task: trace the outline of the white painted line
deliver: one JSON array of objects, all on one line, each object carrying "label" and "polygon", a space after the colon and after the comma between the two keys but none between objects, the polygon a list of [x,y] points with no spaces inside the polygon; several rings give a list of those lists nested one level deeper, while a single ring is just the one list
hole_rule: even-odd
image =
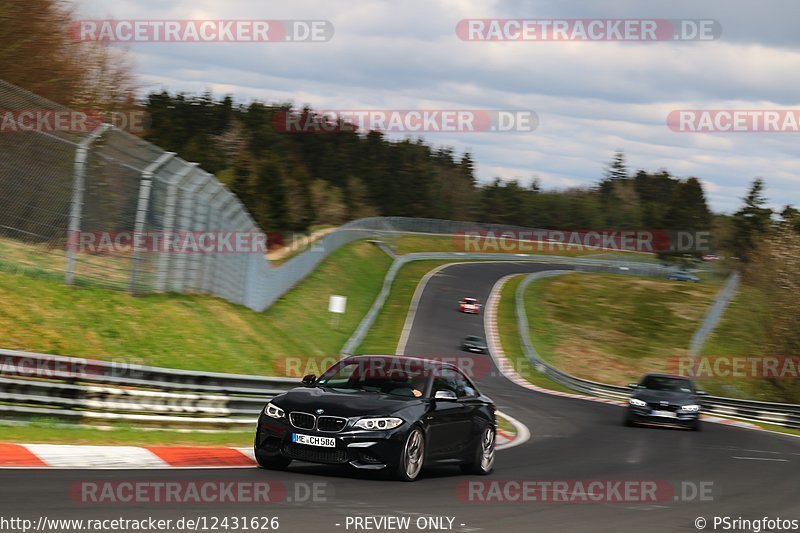
[{"label": "white painted line", "polygon": [[789,462],[789,460],[787,459],[768,458],[760,457],[752,457],[734,456],[730,456],[735,459],[746,460],[772,461],[773,462]]},{"label": "white painted line", "polygon": [[409,336],[411,331],[418,307],[419,301],[429,280],[442,269],[453,263],[439,265],[425,274],[418,284],[413,295],[399,341],[396,350],[396,355],[403,355],[405,351]]},{"label": "white painted line", "polygon": [[516,431],[516,437],[512,440],[506,443],[496,446],[495,450],[501,450],[520,445],[529,440],[530,440],[531,436],[529,429],[524,424],[507,414],[497,411],[496,414],[508,420],[514,427]]},{"label": "white painted line", "polygon": [[495,263],[499,261],[461,261],[459,262],[452,262],[437,266],[431,270],[421,279],[416,288],[409,308],[401,335],[395,353],[398,355],[404,355],[407,343],[415,318],[421,296],[430,279],[444,269],[453,266],[466,264],[489,263]]},{"label": "white painted line", "polygon": [[782,452],[774,451],[759,450],[753,449],[738,449],[741,451],[758,453],[769,454],[773,454],[782,455]]}]

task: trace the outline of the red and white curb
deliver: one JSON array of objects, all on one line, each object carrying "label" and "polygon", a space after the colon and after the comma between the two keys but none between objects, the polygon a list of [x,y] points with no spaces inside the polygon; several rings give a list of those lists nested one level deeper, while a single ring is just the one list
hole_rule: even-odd
[{"label": "red and white curb", "polygon": [[[510,274],[498,280],[493,287],[486,305],[484,324],[489,351],[497,367],[509,380],[522,387],[542,393],[553,395],[621,406],[628,405],[623,401],[574,393],[569,393],[543,388],[530,383],[515,370],[513,365],[506,356],[501,345],[497,322],[497,310],[502,290],[509,279],[520,274]],[[747,422],[727,419],[709,415],[701,415],[704,421],[755,430],[764,430],[760,426]]]},{"label": "red and white curb", "polygon": [[[145,447],[129,446],[60,445],[54,444],[0,444],[0,469],[26,468],[77,469],[132,469],[211,468],[252,468],[256,466],[252,448],[195,446],[149,446]],[[520,434],[514,435],[498,430],[496,441],[496,449],[502,449],[513,445]]]},{"label": "red and white curb", "polygon": [[154,469],[177,468],[235,468],[252,467],[256,465],[251,448],[192,446],[149,446],[145,447],[125,446],[58,445],[52,444],[0,444],[0,468],[50,468],[73,469]]}]

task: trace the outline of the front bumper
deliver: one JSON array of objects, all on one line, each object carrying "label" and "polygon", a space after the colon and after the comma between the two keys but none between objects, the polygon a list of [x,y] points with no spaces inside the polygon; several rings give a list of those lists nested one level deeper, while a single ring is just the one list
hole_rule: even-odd
[{"label": "front bumper", "polygon": [[700,417],[700,412],[669,411],[673,416],[664,416],[653,413],[659,410],[648,407],[639,407],[630,405],[628,409],[628,415],[630,420],[635,423],[684,427],[692,427],[696,425]]},{"label": "front bumper", "polygon": [[[401,451],[411,425],[405,423],[391,430],[375,431],[345,429],[338,433],[314,431],[295,428],[288,423],[262,414],[259,419],[256,435],[255,446],[256,453],[269,457],[283,456],[296,460],[325,464],[348,464],[356,468],[368,470],[379,470],[396,467],[400,461]],[[335,448],[292,443],[292,433],[314,436],[334,438],[336,442]]]}]

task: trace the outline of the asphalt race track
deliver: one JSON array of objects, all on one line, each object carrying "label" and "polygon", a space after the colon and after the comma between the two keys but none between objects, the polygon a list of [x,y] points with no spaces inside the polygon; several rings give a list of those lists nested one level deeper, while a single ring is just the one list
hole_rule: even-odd
[{"label": "asphalt race track", "polygon": [[[695,518],[703,517],[711,524],[714,516],[800,519],[800,439],[707,423],[701,432],[648,428],[628,428],[621,425],[623,410],[615,406],[542,394],[524,389],[493,372],[477,379],[482,391],[492,397],[500,409],[527,425],[533,436],[527,443],[498,452],[494,473],[480,481],[529,480],[611,480],[713,483],[713,501],[660,501],[653,503],[489,503],[465,501],[463,488],[472,478],[447,467],[428,472],[416,483],[403,483],[335,468],[295,463],[285,472],[270,472],[257,469],[157,470],[0,470],[0,502],[3,516],[63,518],[159,518],[247,516],[279,517],[279,531],[367,531],[346,525],[347,516],[412,516],[412,525],[419,516],[454,516],[453,531],[695,531]],[[483,335],[483,313],[477,316],[458,313],[455,302],[462,296],[474,296],[485,302],[495,281],[508,274],[571,267],[525,263],[474,263],[449,266],[431,278],[423,293],[405,351],[406,355],[435,356],[459,354],[460,339],[471,334]],[[246,483],[268,480],[285,487],[293,501],[269,504],[81,503],[75,495],[75,483],[101,481],[199,482],[212,481]],[[312,483],[323,483],[320,501],[305,501],[305,491]]]}]

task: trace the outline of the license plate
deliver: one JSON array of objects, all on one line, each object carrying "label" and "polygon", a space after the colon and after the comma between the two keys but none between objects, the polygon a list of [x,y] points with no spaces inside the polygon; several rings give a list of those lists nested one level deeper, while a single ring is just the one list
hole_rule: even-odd
[{"label": "license plate", "polygon": [[332,437],[326,437],[314,436],[299,434],[292,434],[292,442],[295,443],[313,446],[328,447],[336,448],[336,440]]},{"label": "license plate", "polygon": [[668,411],[654,410],[652,413],[653,416],[665,417],[670,418],[674,418],[676,417],[676,413]]}]

